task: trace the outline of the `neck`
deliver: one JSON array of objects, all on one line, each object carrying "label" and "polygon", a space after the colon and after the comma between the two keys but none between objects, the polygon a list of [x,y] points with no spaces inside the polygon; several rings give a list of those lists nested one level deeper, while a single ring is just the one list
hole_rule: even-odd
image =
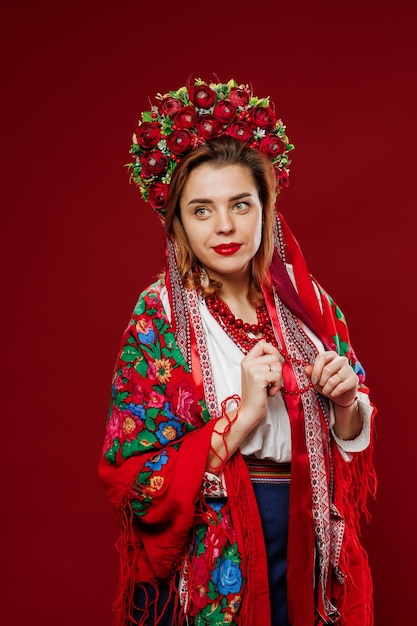
[{"label": "neck", "polygon": [[229,307],[235,316],[240,318],[252,324],[256,324],[257,321],[256,308],[248,299],[250,281],[245,282],[223,281],[222,279],[222,288],[217,291],[218,295]]},{"label": "neck", "polygon": [[224,275],[217,275],[210,271],[207,272],[211,279],[218,281],[222,285],[220,289],[218,289],[218,295],[226,301],[247,300],[250,284],[251,282],[250,267],[248,267],[238,274]]},{"label": "neck", "polygon": [[218,291],[219,296],[226,301],[236,301],[247,300],[248,295],[249,291],[249,281],[244,283],[240,283],[230,282],[222,280],[222,287]]}]

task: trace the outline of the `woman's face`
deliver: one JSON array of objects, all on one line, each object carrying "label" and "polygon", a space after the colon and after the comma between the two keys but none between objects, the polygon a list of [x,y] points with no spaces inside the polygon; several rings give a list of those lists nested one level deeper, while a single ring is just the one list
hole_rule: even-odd
[{"label": "woman's face", "polygon": [[189,176],[183,190],[180,202],[181,221],[193,252],[212,279],[221,281],[226,279],[236,281],[247,280],[250,269],[250,262],[259,248],[262,237],[262,208],[258,192],[250,169],[240,165],[213,166],[206,163],[194,169]]}]

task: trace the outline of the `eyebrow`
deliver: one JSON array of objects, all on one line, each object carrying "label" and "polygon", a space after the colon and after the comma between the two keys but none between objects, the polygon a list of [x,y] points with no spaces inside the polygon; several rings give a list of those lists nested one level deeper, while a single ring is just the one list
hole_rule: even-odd
[{"label": "eyebrow", "polygon": [[[213,200],[209,198],[194,198],[187,203],[187,205],[198,204],[212,204]],[[229,201],[234,201],[242,199],[246,197],[251,197],[252,195],[253,194],[249,193],[244,192],[244,193],[239,194],[230,198],[229,197]]]}]

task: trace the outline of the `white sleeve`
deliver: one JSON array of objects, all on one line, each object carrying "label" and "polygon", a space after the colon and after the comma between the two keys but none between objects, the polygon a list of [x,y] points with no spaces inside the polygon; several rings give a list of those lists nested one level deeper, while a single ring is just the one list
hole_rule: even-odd
[{"label": "white sleeve", "polygon": [[358,394],[358,405],[363,421],[363,426],[361,431],[355,439],[349,440],[344,440],[337,436],[333,427],[335,422],[334,411],[334,406],[331,402],[331,429],[332,435],[338,445],[343,457],[347,460],[351,460],[352,456],[352,453],[360,452],[366,449],[370,442],[371,419],[373,408],[370,404],[368,395],[359,391]]}]

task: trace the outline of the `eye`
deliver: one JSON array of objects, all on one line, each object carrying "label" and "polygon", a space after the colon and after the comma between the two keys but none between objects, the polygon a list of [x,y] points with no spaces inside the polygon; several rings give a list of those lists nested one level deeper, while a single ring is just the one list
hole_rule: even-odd
[{"label": "eye", "polygon": [[242,201],[238,201],[234,206],[234,209],[238,212],[243,212],[248,209],[249,206],[247,202]]},{"label": "eye", "polygon": [[206,217],[208,214],[209,213],[207,208],[205,207],[199,207],[195,209],[194,214],[198,217]]}]

